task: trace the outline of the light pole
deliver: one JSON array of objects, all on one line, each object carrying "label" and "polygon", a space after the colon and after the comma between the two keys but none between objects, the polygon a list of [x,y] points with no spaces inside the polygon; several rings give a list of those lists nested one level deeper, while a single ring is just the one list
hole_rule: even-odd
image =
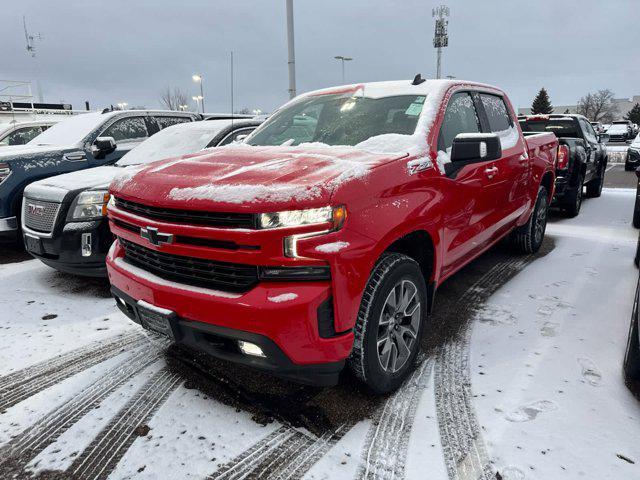
[{"label": "light pole", "polygon": [[203,78],[202,74],[194,74],[192,77],[193,81],[200,84],[200,90],[201,92],[199,97],[201,102],[202,108],[202,112],[204,115],[204,109],[205,109],[204,105],[203,84]]},{"label": "light pole", "polygon": [[[196,100],[197,109],[195,110],[198,110],[198,106],[199,108],[201,101],[203,104],[203,96],[201,95],[197,95],[199,96],[193,96],[192,98],[195,102]],[[204,115],[204,107],[202,107],[202,112]]]},{"label": "light pole", "polygon": [[441,79],[441,66],[442,48],[447,47],[448,45],[448,33],[447,31],[448,21],[444,18],[449,16],[450,12],[449,7],[442,5],[432,10],[432,16],[436,18],[435,27],[435,33],[433,41],[433,45],[437,50],[437,71],[436,78]]},{"label": "light pole", "polygon": [[341,61],[342,73],[342,83],[344,84],[346,83],[345,76],[345,62],[354,60],[350,57],[340,56],[335,56],[334,58]]},{"label": "light pole", "polygon": [[293,4],[293,0],[286,0],[287,31],[288,51],[288,58],[289,90],[289,95],[292,100],[296,95],[295,63],[294,29]]}]

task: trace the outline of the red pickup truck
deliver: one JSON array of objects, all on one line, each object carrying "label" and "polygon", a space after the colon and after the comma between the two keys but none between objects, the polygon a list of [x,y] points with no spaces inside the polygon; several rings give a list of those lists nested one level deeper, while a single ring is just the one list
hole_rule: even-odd
[{"label": "red pickup truck", "polygon": [[423,80],[418,76],[412,81],[369,83],[316,91],[297,97],[280,109],[241,144],[214,149],[201,154],[158,162],[128,172],[111,185],[108,213],[111,228],[116,238],[106,262],[113,293],[121,310],[144,327],[169,336],[178,342],[223,359],[255,367],[302,382],[323,385],[335,384],[345,364],[376,393],[388,392],[398,387],[413,367],[438,285],[508,234],[517,252],[536,252],[543,240],[549,202],[553,195],[557,138],[545,133],[524,138],[510,102],[501,89],[465,81]]}]

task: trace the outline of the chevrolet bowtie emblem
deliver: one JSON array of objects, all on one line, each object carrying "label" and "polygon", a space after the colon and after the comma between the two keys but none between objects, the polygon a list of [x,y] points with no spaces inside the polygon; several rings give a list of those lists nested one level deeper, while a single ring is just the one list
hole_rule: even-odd
[{"label": "chevrolet bowtie emblem", "polygon": [[140,233],[141,237],[147,239],[152,245],[158,246],[161,244],[169,244],[173,243],[174,238],[173,234],[168,234],[159,232],[157,228],[151,227],[142,227]]}]

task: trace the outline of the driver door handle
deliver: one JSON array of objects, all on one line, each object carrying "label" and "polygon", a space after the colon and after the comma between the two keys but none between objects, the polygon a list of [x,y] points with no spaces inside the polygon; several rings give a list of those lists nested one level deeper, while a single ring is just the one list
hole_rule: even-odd
[{"label": "driver door handle", "polygon": [[489,167],[484,170],[485,173],[489,179],[492,179],[499,171],[499,169],[497,167],[493,166],[494,167]]}]

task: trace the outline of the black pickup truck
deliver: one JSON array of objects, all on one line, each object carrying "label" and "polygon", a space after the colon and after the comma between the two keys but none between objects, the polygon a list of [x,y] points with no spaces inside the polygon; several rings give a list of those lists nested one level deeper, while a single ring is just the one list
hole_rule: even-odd
[{"label": "black pickup truck", "polygon": [[539,115],[519,116],[519,123],[525,136],[543,132],[550,132],[555,133],[559,140],[559,144],[556,171],[556,188],[552,206],[560,208],[570,217],[578,216],[580,210],[583,196],[583,186],[586,186],[586,197],[599,197],[603,186],[607,162],[608,162],[606,143],[609,139],[608,134],[597,134],[586,117],[579,115],[568,115]]}]

